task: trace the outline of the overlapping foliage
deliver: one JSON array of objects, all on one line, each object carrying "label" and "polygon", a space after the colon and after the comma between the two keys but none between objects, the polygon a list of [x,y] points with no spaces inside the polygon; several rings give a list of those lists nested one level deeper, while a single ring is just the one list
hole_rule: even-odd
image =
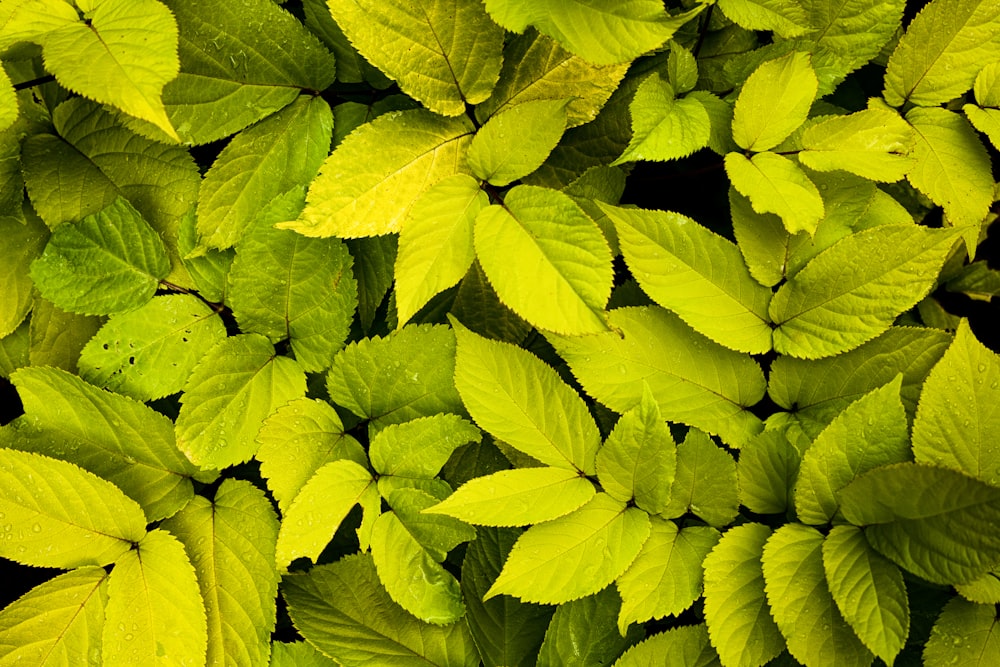
[{"label": "overlapping foliage", "polygon": [[[975,254],[997,214],[992,159],[1000,145],[1000,6],[980,1],[636,0],[241,0],[1,0],[0,5],[0,276],[0,372],[18,391],[24,414],[0,429],[0,555],[13,567],[62,569],[0,610],[0,665],[725,665],[985,664],[1000,662],[995,604],[1000,603],[1000,358],[935,298],[946,289],[987,300],[1000,294],[1000,274]],[[631,173],[651,162],[705,171],[703,193],[662,190],[655,211],[622,203]],[[724,220],[690,213],[723,177],[729,192]]]}]

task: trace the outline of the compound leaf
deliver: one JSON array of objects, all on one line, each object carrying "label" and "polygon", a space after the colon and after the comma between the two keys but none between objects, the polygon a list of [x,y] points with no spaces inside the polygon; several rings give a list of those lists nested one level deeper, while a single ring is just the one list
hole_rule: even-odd
[{"label": "compound leaf", "polygon": [[903,178],[915,162],[908,155],[914,138],[912,128],[898,115],[886,109],[872,108],[847,115],[828,118],[811,125],[803,132],[801,140],[803,150],[798,153],[798,160],[808,168],[819,171],[843,170],[878,182],[894,182]]},{"label": "compound leaf", "polygon": [[505,186],[535,171],[545,160],[558,143],[566,128],[566,108],[569,100],[535,100],[512,105],[490,118],[477,132],[469,147],[468,159],[470,168],[477,177],[497,186]]},{"label": "compound leaf", "polygon": [[632,124],[632,137],[626,150],[613,164],[635,161],[665,161],[683,158],[708,145],[711,127],[711,120],[708,112],[697,95],[676,99],[673,87],[658,75],[652,75],[642,82],[637,89],[630,105]]},{"label": "compound leaf", "polygon": [[766,151],[778,145],[805,121],[818,90],[818,82],[808,54],[795,51],[788,55],[763,63],[749,75],[744,83],[735,105],[732,125],[733,139],[741,148],[755,152]]}]

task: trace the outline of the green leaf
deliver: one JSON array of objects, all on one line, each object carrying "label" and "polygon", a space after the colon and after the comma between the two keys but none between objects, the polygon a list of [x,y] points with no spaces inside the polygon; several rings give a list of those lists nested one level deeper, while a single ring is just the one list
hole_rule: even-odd
[{"label": "green leaf", "polygon": [[476,218],[474,240],[477,257],[500,300],[513,311],[538,328],[567,334],[582,334],[608,330],[601,314],[612,289],[613,275],[610,250],[600,229],[567,194],[545,188],[521,185],[509,191],[505,196],[503,206],[495,205],[484,208]]},{"label": "green leaf", "polygon": [[859,477],[840,492],[841,509],[845,518],[854,525],[865,527],[865,537],[873,547],[905,569],[935,583],[967,583],[977,578],[1000,561],[1000,536],[988,528],[1000,519],[1000,490],[953,470],[912,463],[903,463],[875,469]]},{"label": "green leaf", "polygon": [[888,61],[885,77],[884,97],[888,103],[898,107],[907,102],[929,107],[948,101],[968,91],[983,63],[994,59],[995,51],[1000,44],[1000,9],[992,2],[951,0],[934,0],[923,7],[910,23]]},{"label": "green leaf", "polygon": [[590,475],[595,473],[595,458],[601,442],[597,427],[584,402],[559,376],[552,368],[527,351],[512,345],[479,337],[453,320],[458,346],[456,357],[455,382],[464,404],[478,425],[495,437],[545,464]]},{"label": "green leaf", "polygon": [[83,567],[57,576],[39,585],[0,611],[0,664],[9,665],[24,663],[45,667],[68,666],[81,656],[100,655],[100,646],[107,595],[107,573],[99,567]]},{"label": "green leaf", "polygon": [[376,0],[329,0],[328,5],[334,19],[356,49],[371,63],[397,82],[402,90],[434,112],[448,116],[458,116],[465,112],[466,104],[476,104],[488,98],[499,75],[504,32],[489,17],[477,0],[450,0],[428,4],[413,0],[387,4]]},{"label": "green leaf", "polygon": [[481,123],[510,106],[538,100],[570,100],[566,110],[568,127],[574,127],[594,120],[600,110],[618,87],[628,68],[628,63],[608,65],[597,65],[564,49],[557,41],[533,31],[514,37],[505,47],[503,64],[499,80],[491,96],[476,107],[476,117]]},{"label": "green leaf", "polygon": [[7,377],[19,368],[30,364],[29,351],[30,340],[29,335],[29,322],[25,321],[13,332],[0,340],[0,376]]},{"label": "green leaf", "polygon": [[710,643],[707,628],[703,623],[698,625],[677,627],[651,636],[628,650],[614,663],[614,667],[721,667],[718,655]]},{"label": "green leaf", "polygon": [[754,152],[766,151],[778,145],[805,121],[817,93],[818,83],[809,54],[793,52],[785,56],[761,64],[745,81],[735,105],[732,128],[734,141],[742,148]]},{"label": "green leaf", "polygon": [[295,360],[275,354],[273,347],[267,339],[257,334],[243,334],[227,338],[206,352],[190,376],[181,399],[181,407],[176,422],[177,443],[183,452],[202,469],[223,468],[249,459],[256,450],[255,438],[263,420],[281,405],[305,394],[305,374]]},{"label": "green leaf", "polygon": [[20,113],[18,102],[17,95],[9,76],[4,68],[0,67],[0,132],[6,131],[9,128],[16,122]]},{"label": "green leaf", "polygon": [[193,295],[174,294],[155,297],[139,308],[111,317],[82,349],[79,362],[80,375],[89,382],[142,401],[157,399],[180,391],[204,352],[226,336],[225,327],[218,314]]},{"label": "green leaf", "polygon": [[749,30],[769,30],[782,37],[788,38],[799,37],[810,31],[810,22],[805,10],[799,3],[789,3],[778,0],[720,0],[718,6],[733,22]]},{"label": "green leaf", "polygon": [[32,451],[66,460],[110,481],[140,504],[150,522],[171,515],[191,498],[192,486],[190,478],[197,470],[176,448],[172,421],[139,402],[97,388],[66,372],[50,368],[32,367],[20,370],[12,376],[27,414],[19,423],[18,433],[23,437],[14,441],[10,446],[26,451]]},{"label": "green leaf", "polygon": [[909,631],[909,609],[904,579],[898,568],[871,548],[858,528],[842,525],[833,527],[823,543],[822,554],[827,583],[838,609],[865,646],[890,666],[905,644]]},{"label": "green leaf", "polygon": [[37,216],[26,216],[23,222],[12,216],[1,216],[0,221],[0,249],[5,259],[0,268],[0,284],[4,285],[4,297],[0,304],[0,338],[6,336],[15,330],[31,310],[32,302],[33,283],[29,271],[31,264],[42,252],[49,237],[48,230]]},{"label": "green leaf", "polygon": [[[69,568],[90,565],[106,565],[116,560],[145,535],[146,519],[140,506],[111,483],[71,463],[30,452],[0,449],[0,509],[4,539],[0,543],[0,556],[31,566]],[[64,489],[74,489],[72,494],[63,493]]]},{"label": "green leaf", "polygon": [[393,600],[422,621],[438,625],[447,625],[457,622],[465,613],[459,582],[437,562],[421,545],[394,512],[387,512],[380,515],[374,522],[371,541],[371,554],[380,580]]},{"label": "green leaf", "polygon": [[358,317],[361,325],[366,332],[371,330],[379,309],[394,280],[393,266],[397,253],[398,240],[396,235],[388,235],[345,240],[348,248],[354,258],[355,277],[358,283]]},{"label": "green leaf", "polygon": [[500,575],[484,596],[486,600],[500,594],[512,595],[524,601],[548,604],[558,604],[577,599],[601,590],[622,574],[634,560],[650,533],[650,521],[646,512],[629,507],[600,492],[584,506],[570,514],[530,528],[520,537],[511,552]]},{"label": "green leaf", "polygon": [[447,626],[437,626],[420,622],[393,602],[380,583],[371,557],[363,553],[346,557],[335,563],[312,568],[308,573],[287,575],[282,582],[282,591],[295,627],[313,645],[345,667],[358,667],[375,664],[392,664],[401,667],[425,667],[429,664],[445,667],[475,667],[481,663],[466,623],[458,623]]},{"label": "green leaf", "polygon": [[424,110],[411,110],[385,114],[361,126],[341,143],[325,161],[309,190],[306,207],[297,221],[284,223],[278,227],[294,230],[308,236],[354,238],[398,232],[415,201],[430,186],[451,175],[469,172],[465,157],[472,131],[471,123],[465,118],[446,119]]},{"label": "green leaf", "polygon": [[581,507],[595,495],[594,485],[575,471],[554,467],[541,467],[501,471],[472,479],[461,486],[451,496],[424,512],[451,516],[472,524],[492,526],[516,526],[540,523],[563,516]]},{"label": "green leaf", "polygon": [[510,665],[531,664],[537,655],[554,610],[551,606],[532,605],[504,595],[483,602],[482,597],[498,576],[503,564],[519,533],[516,529],[499,529],[479,528],[477,539],[468,546],[462,567],[461,586],[467,606],[466,619],[484,664],[488,667],[503,667]]},{"label": "green leaf", "polygon": [[704,560],[704,613],[710,639],[723,664],[729,667],[761,667],[780,654],[785,649],[785,641],[771,615],[765,595],[765,583],[760,560],[765,543],[772,534],[769,528],[761,524],[747,523],[728,530]]},{"label": "green leaf", "polygon": [[824,536],[815,529],[791,522],[776,530],[767,541],[763,550],[762,565],[768,602],[773,616],[786,641],[789,652],[795,659],[806,665],[822,665],[827,664],[869,666],[873,658],[840,613],[827,585],[823,559]]},{"label": "green leaf", "polygon": [[454,414],[437,414],[398,424],[390,424],[373,437],[369,446],[369,454],[373,469],[380,475],[393,475],[406,477],[429,478],[435,477],[456,449],[471,442],[480,442],[481,433],[474,425]]},{"label": "green leaf", "polygon": [[991,175],[991,160],[973,128],[960,114],[937,108],[914,108],[905,116],[915,131],[916,140],[911,154],[917,162],[907,175],[911,184],[943,208],[950,222],[955,225],[977,224],[985,218],[993,198],[993,183]]},{"label": "green leaf", "polygon": [[643,634],[640,628],[634,628],[626,634],[619,632],[615,625],[621,602],[615,591],[609,587],[596,594],[559,605],[548,626],[536,663],[537,667],[587,667],[608,665]]},{"label": "green leaf", "polygon": [[443,326],[412,325],[395,330],[384,338],[375,337],[352,343],[338,353],[327,376],[327,388],[332,401],[360,416],[372,420],[371,426],[377,429],[389,424],[406,422],[418,417],[444,412],[463,413],[462,404],[454,383],[455,337],[451,330]]},{"label": "green leaf", "polygon": [[982,604],[995,604],[1000,602],[1000,579],[995,571],[986,574],[966,584],[957,584],[954,586],[957,593],[967,600]]},{"label": "green leaf", "polygon": [[279,571],[285,571],[294,559],[305,556],[314,562],[333,536],[344,519],[355,504],[364,504],[368,497],[377,493],[371,473],[356,462],[348,459],[342,459],[325,464],[306,482],[285,511],[277,538],[276,560]]},{"label": "green leaf", "polygon": [[668,428],[651,393],[645,389],[641,401],[636,407],[622,415],[598,453],[596,463],[598,478],[604,491],[617,500],[624,502],[635,502],[636,506],[652,514],[656,514],[664,510],[669,503],[672,483],[675,475],[677,454],[675,444]]},{"label": "green leaf", "polygon": [[709,144],[711,123],[708,111],[697,96],[692,96],[676,99],[674,88],[658,75],[654,74],[645,79],[638,87],[630,107],[632,122],[632,137],[626,150],[613,164],[635,161],[665,161],[684,158]]},{"label": "green leaf", "polygon": [[969,121],[975,129],[986,135],[995,148],[1000,144],[1000,109],[988,108],[989,109],[980,108],[973,104],[965,104],[962,109]]},{"label": "green leaf", "polygon": [[668,518],[680,517],[689,511],[714,527],[722,527],[732,522],[738,512],[739,496],[736,462],[728,452],[718,446],[703,432],[691,428],[684,442],[677,446],[677,467],[669,505],[661,512],[661,516]]},{"label": "green leaf", "polygon": [[558,143],[566,128],[566,110],[569,100],[534,100],[513,105],[490,118],[475,135],[469,147],[468,157],[469,167],[476,176],[496,186],[505,186],[535,171],[545,160]]},{"label": "green leaf", "polygon": [[[885,225],[852,234],[820,254],[778,290],[769,307],[771,319],[779,325],[774,334],[775,349],[780,353],[810,359],[828,356],[851,350],[889,329],[895,318],[921,300],[932,288],[943,263],[956,239],[965,229],[932,229],[915,225]],[[849,273],[844,271],[845,266],[851,266]]]},{"label": "green leaf", "polygon": [[913,454],[916,461],[955,469],[994,486],[1000,485],[1000,452],[997,448],[995,435],[1000,429],[1000,357],[975,339],[967,321],[963,320],[950,347],[928,376],[922,391],[916,420],[913,425]]},{"label": "green leaf", "polygon": [[676,316],[662,309],[653,307],[619,308],[609,312],[609,323],[616,331],[585,337],[559,337],[549,334],[547,338],[566,361],[587,393],[616,412],[625,413],[641,401],[644,383],[648,385],[664,419],[691,425],[721,436],[724,441],[738,445],[764,428],[759,419],[744,409],[755,404],[763,397],[766,384],[759,366],[749,357],[724,348],[693,331]]},{"label": "green leaf", "polygon": [[[467,524],[451,517],[424,513],[425,510],[437,504],[441,497],[450,493],[450,487],[441,480],[412,480],[418,483],[411,486],[404,485],[408,480],[387,476],[380,479],[379,489],[383,491],[389,506],[408,531],[437,562],[444,562],[450,552],[462,543],[476,539],[476,530]],[[392,490],[385,484],[385,480],[397,480],[405,483]],[[420,481],[437,482],[426,490],[422,490],[419,485]]]},{"label": "green leaf", "polygon": [[329,367],[335,353],[343,347],[357,303],[357,284],[351,271],[353,259],[345,243],[335,238],[312,239],[287,230],[274,229],[271,225],[274,221],[293,217],[302,207],[301,191],[290,191],[287,196],[277,197],[237,245],[235,258],[228,276],[228,300],[242,331],[264,334],[273,342],[288,339],[296,359],[306,372],[319,372]]},{"label": "green leaf", "polygon": [[475,257],[473,241],[473,224],[479,212],[489,204],[488,195],[481,189],[477,180],[467,174],[457,174],[440,181],[424,193],[414,204],[399,236],[399,251],[396,257],[394,273],[397,315],[399,322],[405,324],[436,294],[454,285],[465,276]]},{"label": "green leaf", "polygon": [[145,536],[135,549],[129,551],[118,560],[108,580],[108,598],[102,643],[102,664],[111,667],[139,664],[153,665],[160,661],[160,656],[168,656],[177,664],[203,664],[206,656],[207,638],[206,612],[195,571],[182,545],[172,534],[157,528]]},{"label": "green leaf", "polygon": [[276,197],[298,186],[306,186],[315,176],[320,166],[329,153],[333,122],[331,109],[321,97],[302,96],[290,105],[236,135],[219,154],[206,174],[198,197],[197,228],[203,244],[216,248],[227,248],[237,243],[262,210]]},{"label": "green leaf", "polygon": [[947,603],[935,622],[922,654],[924,663],[928,665],[943,665],[954,661],[957,664],[986,667],[1000,657],[1000,646],[995,606],[991,604],[975,604],[956,597]]},{"label": "green leaf", "polygon": [[792,491],[799,472],[801,457],[794,445],[779,431],[767,430],[757,436],[741,448],[737,466],[739,495],[740,503],[757,514],[778,514],[786,512],[792,502]]},{"label": "green leaf", "polygon": [[76,223],[60,225],[49,240],[42,255],[31,263],[31,276],[44,297],[64,310],[86,314],[108,314],[126,311],[142,305],[151,299],[161,279],[167,276],[170,269],[165,247],[159,236],[125,199],[118,199],[107,208]]},{"label": "green leaf", "polygon": [[780,217],[789,233],[794,234],[805,231],[812,235],[825,214],[824,204],[818,188],[797,163],[779,154],[767,152],[755,154],[750,159],[733,151],[725,156],[725,168],[734,188],[748,198],[757,213],[775,213]]},{"label": "green leaf", "polygon": [[526,0],[486,0],[486,9],[497,23],[514,32],[521,33],[530,25],[559,42],[562,46],[596,64],[625,63],[663,44],[682,26],[701,11],[702,7],[674,16],[667,14],[662,4],[654,0],[630,0],[624,3],[601,0],[576,0],[566,3],[555,0],[532,1]]},{"label": "green leaf", "polygon": [[771,331],[768,321],[767,308],[772,292],[754,280],[748,272],[736,245],[712,232],[686,216],[671,212],[621,208],[598,204],[615,224],[623,255],[631,271],[645,292],[660,305],[673,311],[698,332],[727,347],[745,352],[762,353],[771,349]]},{"label": "green leaf", "polygon": [[207,616],[208,639],[207,664],[234,664],[261,665],[267,662],[270,651],[271,633],[275,626],[278,577],[274,567],[275,544],[278,530],[277,518],[264,493],[248,482],[228,478],[219,487],[213,502],[199,496],[161,526],[181,541],[195,569]]},{"label": "green leaf", "polygon": [[342,459],[350,460],[362,466],[368,466],[368,457],[361,445],[351,436],[346,434],[341,420],[334,409],[327,402],[306,398],[297,398],[281,407],[265,420],[257,436],[259,447],[254,457],[260,462],[261,475],[267,480],[267,485],[282,512],[287,512],[289,505],[312,475],[325,464]]},{"label": "green leaf", "polygon": [[875,181],[884,182],[894,182],[903,178],[914,164],[914,160],[908,157],[913,140],[913,129],[895,113],[883,108],[871,108],[847,115],[831,117],[811,125],[803,132],[801,140],[803,150],[798,155],[800,162],[811,169],[819,171],[844,170]]},{"label": "green leaf", "polygon": [[839,511],[838,492],[863,473],[882,465],[904,462],[910,458],[907,418],[899,394],[902,378],[898,376],[892,382],[867,394],[850,405],[823,430],[803,456],[795,489],[795,507],[797,516],[803,523],[819,525],[832,521]]},{"label": "green leaf", "polygon": [[332,667],[337,664],[303,640],[289,643],[274,641],[271,646],[271,659],[268,667]]},{"label": "green leaf", "polygon": [[669,615],[678,616],[702,596],[703,561],[719,540],[719,532],[707,526],[690,526],[679,530],[674,522],[652,516],[650,536],[629,569],[615,581],[622,600],[621,610],[618,616],[618,628],[622,635],[631,623],[663,618]]}]

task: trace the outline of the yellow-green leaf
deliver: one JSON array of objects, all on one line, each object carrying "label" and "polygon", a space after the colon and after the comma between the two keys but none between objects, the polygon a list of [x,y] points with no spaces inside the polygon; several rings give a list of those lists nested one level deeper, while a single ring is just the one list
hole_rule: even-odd
[{"label": "yellow-green leaf", "polygon": [[742,148],[756,152],[768,150],[778,145],[805,121],[818,90],[818,82],[809,54],[793,52],[785,56],[765,62],[756,69],[745,81],[735,105],[732,128],[734,141]]},{"label": "yellow-green leaf", "polygon": [[725,156],[725,168],[734,188],[749,199],[754,210],[758,213],[775,213],[781,218],[787,231],[792,234],[804,231],[812,235],[825,214],[824,203],[819,190],[797,163],[782,155],[769,152],[758,153],[749,158],[739,153],[731,152]]}]

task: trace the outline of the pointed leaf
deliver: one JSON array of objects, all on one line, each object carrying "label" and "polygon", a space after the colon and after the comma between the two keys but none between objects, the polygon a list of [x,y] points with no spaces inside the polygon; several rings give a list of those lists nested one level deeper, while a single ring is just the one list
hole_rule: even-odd
[{"label": "pointed leaf", "polygon": [[548,339],[567,362],[586,392],[616,412],[623,413],[634,407],[641,399],[644,383],[648,384],[665,420],[688,424],[720,435],[724,441],[738,445],[764,428],[759,420],[744,408],[755,404],[764,396],[765,382],[759,366],[748,356],[731,351],[694,332],[676,316],[662,309],[650,307],[616,309],[609,312],[609,323],[616,331],[585,337],[559,337],[549,334]]},{"label": "pointed leaf", "polygon": [[333,667],[336,663],[305,641],[299,641],[288,643],[274,641],[271,646],[271,659],[268,667]]},{"label": "pointed leaf", "polygon": [[765,151],[778,145],[805,121],[817,93],[818,83],[809,55],[799,52],[792,52],[786,56],[765,62],[756,69],[745,81],[735,105],[732,128],[734,141],[742,148],[756,152]]},{"label": "pointed leaf", "polygon": [[49,366],[62,369],[74,374],[78,372],[78,365],[82,350],[90,339],[94,337],[104,322],[103,317],[80,315],[64,311],[48,301],[38,296],[33,302],[29,328],[30,336],[29,358],[32,366]]},{"label": "pointed leaf", "polygon": [[749,30],[769,30],[782,37],[790,38],[801,36],[809,31],[810,27],[807,13],[799,3],[789,3],[778,0],[720,0],[719,7],[733,22]]},{"label": "pointed leaf", "polygon": [[468,159],[470,168],[475,175],[497,186],[505,186],[531,173],[541,166],[561,138],[566,128],[566,108],[569,100],[537,100],[516,104],[491,117],[476,134],[469,147]]},{"label": "pointed leaf", "polygon": [[284,223],[279,227],[294,230],[307,236],[353,238],[398,232],[412,205],[427,188],[443,178],[459,173],[469,173],[464,154],[471,139],[471,123],[463,118],[445,119],[423,109],[389,113],[361,126],[341,143],[325,161],[309,190],[306,207],[297,221]]},{"label": "pointed leaf", "polygon": [[136,548],[128,552],[117,561],[108,581],[108,599],[102,644],[103,665],[114,667],[142,664],[152,665],[160,661],[159,656],[167,656],[177,664],[205,664],[207,637],[206,613],[195,572],[182,544],[168,532],[158,529],[149,533]]},{"label": "pointed leaf", "polygon": [[[435,561],[443,563],[451,551],[461,544],[476,539],[476,530],[471,526],[452,517],[426,513],[423,511],[437,504],[441,497],[450,493],[450,487],[441,480],[413,480],[419,483],[412,486],[399,485],[393,489],[385,484],[385,480],[410,481],[403,478],[384,476],[380,480],[379,490],[383,492],[385,498],[390,508],[412,536]],[[418,484],[422,481],[436,482],[437,489],[430,485],[427,490],[422,490]]]},{"label": "pointed leaf", "polygon": [[767,307],[772,291],[753,280],[736,246],[685,216],[670,212],[620,208],[598,204],[615,224],[624,258],[643,290],[660,305],[673,311],[698,332],[727,347],[745,352],[762,353],[771,349],[771,330],[768,322]]},{"label": "pointed leaf", "polygon": [[798,451],[780,431],[768,430],[758,435],[741,448],[738,464],[738,483],[740,503],[755,513],[764,514],[778,514],[786,512],[791,505],[792,490],[798,475],[801,457]]},{"label": "pointed leaf", "polygon": [[720,528],[731,523],[736,516],[739,504],[736,463],[730,454],[718,446],[703,432],[691,428],[684,442],[677,447],[677,471],[674,479],[670,503],[660,514],[666,518],[680,517],[689,511],[701,518],[710,525]]},{"label": "pointed leaf", "polygon": [[455,383],[466,407],[479,426],[500,440],[548,465],[590,474],[595,473],[595,457],[600,444],[600,436],[593,419],[582,400],[558,375],[553,369],[525,350],[509,344],[482,338],[453,321],[459,345],[456,357]]},{"label": "pointed leaf", "polygon": [[[774,332],[775,349],[780,353],[810,359],[828,356],[853,349],[888,329],[897,316],[914,305],[928,293],[935,283],[938,273],[954,242],[964,229],[934,229],[913,225],[885,225],[850,235],[819,255],[778,290],[769,307],[771,319],[780,326]],[[844,266],[851,266],[851,271],[845,274]]]},{"label": "pointed leaf", "polygon": [[796,163],[786,157],[775,153],[765,152],[748,158],[738,153],[728,153],[725,157],[725,168],[734,188],[748,198],[757,213],[775,213],[780,217],[789,233],[794,234],[804,231],[812,235],[825,212],[822,198],[816,186]]},{"label": "pointed leaf", "polygon": [[710,643],[707,628],[703,623],[698,625],[678,627],[653,635],[642,642],[631,647],[614,663],[614,667],[719,667],[721,663],[718,655]]},{"label": "pointed leaf", "polygon": [[581,334],[607,330],[601,314],[611,291],[613,275],[610,250],[599,227],[565,194],[545,188],[521,185],[508,192],[502,206],[494,205],[483,209],[476,218],[474,239],[477,257],[500,300],[512,310],[538,328],[564,333]]},{"label": "pointed leaf", "polygon": [[957,664],[985,667],[995,661],[1000,654],[1000,645],[995,605],[979,604],[971,603],[956,597],[947,603],[935,623],[923,651],[924,664],[930,665],[947,664],[953,661]]},{"label": "pointed leaf", "polygon": [[627,633],[620,633],[616,627],[615,621],[622,603],[613,588],[609,587],[593,595],[559,605],[548,626],[536,663],[536,667],[553,667],[593,665],[608,665],[643,634],[640,628],[633,628]]},{"label": "pointed leaf", "polygon": [[630,105],[633,132],[628,148],[613,164],[618,164],[631,161],[665,161],[683,158],[708,145],[710,136],[711,122],[708,112],[697,96],[692,96],[676,99],[673,87],[657,75],[652,75],[643,81],[637,89]]},{"label": "pointed leaf", "polygon": [[370,442],[369,453],[373,469],[380,475],[394,475],[407,477],[430,478],[435,477],[456,449],[471,442],[480,442],[481,434],[475,426],[459,416],[451,414],[437,414],[403,423],[390,425],[380,431]]},{"label": "pointed leaf", "polygon": [[966,584],[958,584],[954,586],[957,593],[967,600],[982,604],[995,604],[1000,603],[1000,578],[998,578],[996,572],[990,572]]},{"label": "pointed leaf", "polygon": [[634,560],[650,533],[650,521],[646,512],[629,507],[600,492],[583,507],[566,516],[529,528],[518,540],[511,552],[500,575],[485,595],[486,600],[502,593],[530,602],[557,604],[577,599],[601,590],[622,574]]},{"label": "pointed leaf", "polygon": [[913,131],[902,118],[887,109],[871,108],[848,115],[831,117],[809,126],[802,135],[802,149],[797,156],[803,165],[818,171],[844,170],[872,180],[883,182],[894,182],[902,179],[913,165],[914,160],[907,156],[913,141]]},{"label": "pointed leaf", "polygon": [[0,338],[9,334],[24,320],[31,308],[32,302],[33,283],[29,271],[32,262],[42,253],[49,236],[48,231],[40,219],[35,216],[26,216],[24,223],[11,216],[0,217],[0,249],[5,259],[0,269],[0,281],[5,287],[5,295],[0,304]]},{"label": "pointed leaf", "polygon": [[275,354],[273,347],[267,339],[257,334],[242,334],[225,339],[207,352],[191,374],[181,398],[181,407],[176,422],[177,444],[193,462],[204,469],[221,468],[248,460],[256,450],[255,438],[263,420],[281,405],[305,394],[305,374],[295,360]]}]

